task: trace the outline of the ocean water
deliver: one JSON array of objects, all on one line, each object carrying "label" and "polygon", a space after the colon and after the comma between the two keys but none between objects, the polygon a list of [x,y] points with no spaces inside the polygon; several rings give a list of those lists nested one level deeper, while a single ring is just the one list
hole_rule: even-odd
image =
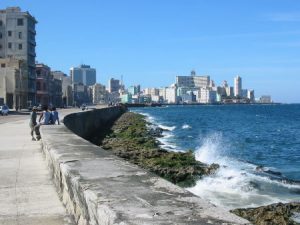
[{"label": "ocean water", "polygon": [[300,105],[232,105],[182,106],[173,106],[150,108],[134,108],[130,110],[145,115],[148,121],[167,130],[163,132],[164,137],[159,139],[163,148],[173,151],[183,151],[192,150],[199,161],[207,163],[218,163],[221,167],[216,174],[203,178],[193,187],[187,189],[191,192],[218,205],[230,209],[244,207],[253,207],[280,202],[300,201]]}]

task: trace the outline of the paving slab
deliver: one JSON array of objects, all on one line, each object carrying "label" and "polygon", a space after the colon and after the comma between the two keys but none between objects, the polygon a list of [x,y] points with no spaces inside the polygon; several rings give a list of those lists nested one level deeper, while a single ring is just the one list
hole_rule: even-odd
[{"label": "paving slab", "polygon": [[58,225],[73,224],[71,218],[66,212],[65,208],[59,198],[51,178],[42,150],[41,141],[31,141],[29,123],[29,119],[24,119],[16,121],[10,121],[0,124],[0,225]]}]

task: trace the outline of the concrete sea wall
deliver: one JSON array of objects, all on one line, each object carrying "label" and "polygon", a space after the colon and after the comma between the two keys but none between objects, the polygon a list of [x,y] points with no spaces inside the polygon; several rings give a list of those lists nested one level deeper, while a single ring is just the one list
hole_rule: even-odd
[{"label": "concrete sea wall", "polygon": [[82,138],[91,138],[94,132],[101,132],[101,129],[107,129],[111,123],[123,113],[125,109],[118,107],[114,107],[66,115],[64,121],[65,125],[57,126],[43,126],[41,130],[42,136],[43,149],[58,192],[67,210],[74,218],[77,224],[84,225],[147,225],[153,224],[157,225],[178,224],[182,225],[191,224],[250,224],[246,221],[212,204],[169,182],[122,159]]}]

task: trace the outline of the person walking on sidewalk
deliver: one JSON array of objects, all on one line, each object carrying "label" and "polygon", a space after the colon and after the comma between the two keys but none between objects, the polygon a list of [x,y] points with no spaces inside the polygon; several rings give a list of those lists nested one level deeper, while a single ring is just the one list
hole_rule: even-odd
[{"label": "person walking on sidewalk", "polygon": [[35,128],[37,124],[36,120],[37,118],[37,108],[35,105],[32,109],[32,112],[30,114],[30,120],[29,125],[31,129],[31,132],[30,133],[33,141],[37,140],[36,139],[34,136],[34,132],[36,133],[36,137],[37,136],[41,135],[39,134],[39,130],[36,130]]}]

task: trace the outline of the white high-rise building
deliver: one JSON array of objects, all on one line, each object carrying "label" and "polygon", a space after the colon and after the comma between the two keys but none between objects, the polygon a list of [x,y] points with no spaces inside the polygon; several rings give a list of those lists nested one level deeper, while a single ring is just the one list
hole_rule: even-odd
[{"label": "white high-rise building", "polygon": [[238,76],[234,78],[234,96],[237,97],[242,97],[242,78],[239,76]]},{"label": "white high-rise building", "polygon": [[177,101],[177,90],[176,86],[172,86],[174,87],[168,87],[165,89],[165,93],[166,97],[165,99],[167,102],[168,103],[176,103]]},{"label": "white high-rise building", "polygon": [[207,104],[211,104],[216,102],[216,100],[217,92],[209,89],[210,88],[201,88],[200,93],[200,103]]},{"label": "white high-rise building", "polygon": [[196,76],[196,75],[195,71],[192,71],[190,76],[176,76],[176,83],[177,87],[184,87],[195,88],[208,87],[210,84],[210,76]]}]

